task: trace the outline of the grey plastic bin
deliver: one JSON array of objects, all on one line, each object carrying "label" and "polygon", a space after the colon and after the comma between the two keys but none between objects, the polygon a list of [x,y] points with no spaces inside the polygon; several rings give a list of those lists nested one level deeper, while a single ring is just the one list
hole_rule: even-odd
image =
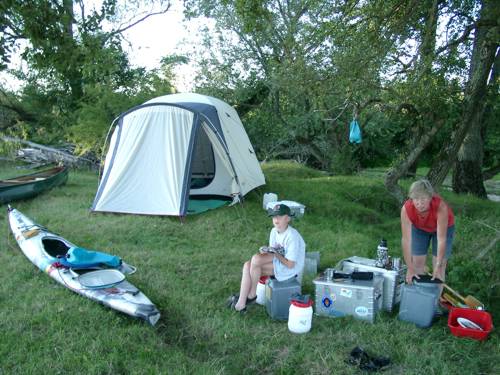
[{"label": "grey plastic bin", "polygon": [[399,313],[398,316],[399,320],[410,322],[422,328],[426,328],[431,326],[437,310],[438,302],[440,291],[440,284],[436,283],[430,283],[414,281],[412,285],[404,285],[402,288],[402,293]]}]

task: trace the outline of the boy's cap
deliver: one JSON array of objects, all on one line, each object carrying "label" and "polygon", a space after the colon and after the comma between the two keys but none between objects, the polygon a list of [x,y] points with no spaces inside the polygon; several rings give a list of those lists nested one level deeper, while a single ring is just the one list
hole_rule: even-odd
[{"label": "boy's cap", "polygon": [[281,216],[286,215],[291,216],[291,212],[289,207],[287,205],[283,204],[276,204],[273,208],[268,210],[268,216]]}]

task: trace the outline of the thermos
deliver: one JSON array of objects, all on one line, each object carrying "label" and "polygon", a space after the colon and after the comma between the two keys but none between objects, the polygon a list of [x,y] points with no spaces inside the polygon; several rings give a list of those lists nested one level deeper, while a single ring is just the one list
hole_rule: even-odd
[{"label": "thermos", "polygon": [[389,261],[388,256],[388,251],[387,242],[386,240],[382,238],[377,248],[377,255],[376,266],[379,267],[386,267]]}]

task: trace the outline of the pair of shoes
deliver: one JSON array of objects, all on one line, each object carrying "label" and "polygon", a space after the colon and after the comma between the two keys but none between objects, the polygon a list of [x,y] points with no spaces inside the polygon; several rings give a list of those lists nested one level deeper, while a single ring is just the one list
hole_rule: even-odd
[{"label": "pair of shoes", "polygon": [[347,363],[353,365],[359,366],[360,370],[370,371],[374,372],[387,369],[391,362],[388,357],[372,357],[365,351],[360,347],[356,346],[350,353]]}]

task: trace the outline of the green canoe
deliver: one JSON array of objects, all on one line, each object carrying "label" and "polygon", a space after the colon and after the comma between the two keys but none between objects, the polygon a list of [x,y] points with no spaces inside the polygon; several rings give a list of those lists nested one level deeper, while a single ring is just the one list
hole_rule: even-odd
[{"label": "green canoe", "polygon": [[29,198],[39,194],[46,190],[50,189],[56,186],[64,184],[67,180],[68,176],[68,168],[64,166],[60,166],[30,174],[24,175],[9,179],[0,180],[0,204],[6,203],[17,200]]}]

